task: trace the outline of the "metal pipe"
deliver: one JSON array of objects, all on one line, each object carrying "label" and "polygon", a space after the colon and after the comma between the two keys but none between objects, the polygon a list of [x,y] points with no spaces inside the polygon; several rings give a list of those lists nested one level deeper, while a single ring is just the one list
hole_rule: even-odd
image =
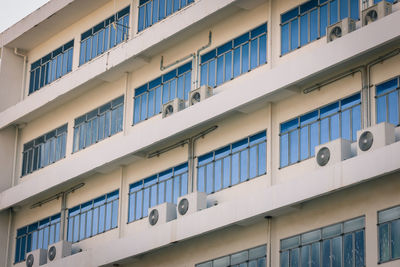
[{"label": "metal pipe", "polygon": [[203,137],[210,132],[211,132],[217,128],[219,127],[215,125],[206,130],[201,132],[193,137],[187,138],[176,143],[172,145],[156,151],[149,154],[148,157],[148,158],[152,158],[153,157],[158,156],[163,153],[165,153],[177,147],[182,146],[183,146],[188,143],[191,138],[195,141],[197,139],[201,137]]},{"label": "metal pipe", "polygon": [[193,58],[196,56],[194,55],[196,54],[192,53],[188,55],[170,64],[166,66],[162,66],[164,65],[164,58],[165,57],[161,56],[160,66],[160,70],[163,71],[166,69],[167,69],[175,65],[187,60],[188,59],[192,57]]},{"label": "metal pipe", "polygon": [[66,204],[66,194],[64,193],[62,193],[61,208],[61,214],[60,219],[61,223],[60,232],[60,239],[62,240],[66,240],[66,234],[65,236],[66,228],[66,209],[67,211]]},{"label": "metal pipe", "polygon": [[10,255],[9,254],[11,239],[11,233],[12,219],[13,213],[12,208],[9,208],[9,214],[8,227],[6,247],[5,255],[4,266],[11,266],[11,262],[9,265],[9,259],[11,259]]},{"label": "metal pipe", "polygon": [[271,232],[272,218],[271,216],[267,216],[266,218],[268,221],[268,240],[267,251],[268,251],[267,255],[268,259],[267,258],[268,264],[269,267],[273,266],[272,265],[272,261],[271,258],[272,251],[271,247],[272,241]]},{"label": "metal pipe", "polygon": [[21,93],[20,100],[22,101],[24,99],[25,93],[25,81],[26,73],[25,75],[27,60],[27,56],[24,54],[18,52],[18,48],[14,48],[14,54],[23,58],[23,65],[22,76]]},{"label": "metal pipe", "polygon": [[323,83],[318,83],[311,87],[304,89],[302,93],[307,94],[311,92],[319,89],[322,87],[330,84],[346,77],[354,74],[358,72],[361,72],[361,68],[363,67],[362,65],[348,71],[344,72],[329,79],[322,82]]},{"label": "metal pipe", "polygon": [[77,185],[72,187],[67,190],[56,194],[42,201],[40,201],[34,204],[30,207],[32,209],[38,207],[51,201],[57,199],[65,194],[65,195],[75,191],[76,190],[84,186],[85,184],[86,183],[81,183]]},{"label": "metal pipe", "polygon": [[367,66],[366,72],[367,70],[367,77],[368,97],[368,104],[369,102],[368,111],[368,119],[367,128],[369,125],[370,127],[372,123],[371,120],[372,120],[371,115],[371,111],[372,107],[371,102],[371,89],[370,91],[371,83],[371,68],[377,64],[378,64],[386,60],[399,54],[400,54],[400,48],[397,48],[386,54],[382,56],[381,56],[365,65]]},{"label": "metal pipe", "polygon": [[196,57],[197,58],[196,65],[197,70],[196,73],[195,85],[197,89],[199,86],[199,80],[200,66],[199,68],[200,62],[200,58],[199,56],[201,51],[202,51],[211,46],[212,42],[212,31],[209,31],[209,40],[207,44],[203,46],[199,49],[197,50]]}]

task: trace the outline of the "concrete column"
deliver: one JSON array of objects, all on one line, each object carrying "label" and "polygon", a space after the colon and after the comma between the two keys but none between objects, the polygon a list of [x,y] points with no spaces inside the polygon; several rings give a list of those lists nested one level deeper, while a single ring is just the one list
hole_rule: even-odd
[{"label": "concrete column", "polygon": [[25,92],[22,92],[23,68],[24,61],[23,58],[14,54],[14,49],[12,48],[3,47],[2,50],[0,72],[0,112],[15,104],[20,101],[21,97]]}]

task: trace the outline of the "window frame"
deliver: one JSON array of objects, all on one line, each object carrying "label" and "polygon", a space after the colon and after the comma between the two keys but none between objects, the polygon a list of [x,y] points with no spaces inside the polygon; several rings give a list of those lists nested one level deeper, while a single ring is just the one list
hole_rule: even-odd
[{"label": "window frame", "polygon": [[[61,233],[61,212],[37,221],[25,226],[21,227],[16,230],[15,245],[14,264],[22,262],[26,260],[26,255],[30,252],[34,250],[31,242],[31,247],[32,248],[28,249],[28,243],[29,235],[33,235],[36,232],[40,234],[39,232],[43,230],[43,236],[45,229],[49,229],[48,232],[48,240],[47,238],[48,243],[47,247],[61,240],[60,231]],[[18,248],[18,239],[26,236],[25,243],[24,256],[21,261],[21,247]],[[54,237],[53,242],[50,242],[51,228],[54,225]],[[23,235],[18,235],[18,231],[21,231],[25,227],[26,231]],[[35,250],[39,248],[39,237],[37,237],[36,246]],[[40,223],[46,220],[50,221],[41,227]],[[29,231],[29,228],[34,226],[36,223],[36,229]],[[57,225],[59,226],[58,239],[57,238]],[[19,249],[18,255],[20,260],[17,260],[17,249]],[[30,241],[33,242],[33,237]],[[41,241],[44,242],[44,239]]]},{"label": "window frame", "polygon": [[[68,42],[41,58],[32,63],[29,73],[28,96],[43,88],[61,78],[71,72],[72,72],[73,65],[74,43],[74,38]],[[64,59],[67,59],[66,63],[64,63]],[[36,82],[36,78],[39,78],[38,82]],[[63,71],[65,66],[65,72]],[[59,66],[61,68],[59,71]],[[60,62],[57,60],[60,59]]]},{"label": "window frame", "polygon": [[[397,91],[398,96],[397,99],[398,110],[397,113],[397,117],[399,121],[397,125],[394,126],[396,127],[400,126],[400,76],[395,76],[393,77],[385,80],[375,85],[375,97],[374,95],[375,103],[375,122],[378,123],[378,116],[379,112],[378,107],[378,99],[382,97],[385,97],[385,103],[386,101],[385,107],[386,107],[385,111],[386,115],[386,119],[383,122],[391,123],[389,121],[389,109],[390,111],[389,104],[389,94],[390,94]],[[379,94],[377,92],[378,86],[382,85],[393,80],[397,80],[397,87],[389,91]]]},{"label": "window frame", "polygon": [[[196,187],[199,192],[199,186],[200,180],[199,169],[204,167],[204,191],[206,194],[213,194],[215,193],[231,187],[267,174],[267,130],[265,129],[256,133],[222,146],[196,157],[196,168],[197,172],[196,181]],[[223,175],[224,177],[222,163],[221,166],[221,187],[219,190],[215,190],[215,161],[222,161],[226,158],[229,158],[230,163],[229,166],[229,185],[224,189]],[[250,177],[250,148],[257,147],[257,173],[254,177]],[[241,181],[240,154],[245,151],[247,151],[247,177],[245,181]],[[234,184],[232,182],[232,159],[233,155],[239,155],[238,178],[238,182]],[[265,142],[265,172],[260,174],[258,173],[259,169],[259,162],[260,158],[259,151],[259,146]],[[212,172],[213,190],[209,193],[207,191],[207,166],[212,163]],[[247,139],[247,144],[245,148],[241,148],[233,152],[233,145],[242,142]],[[224,149],[229,147],[229,154],[216,158],[216,152]],[[251,138],[265,133],[265,138],[261,141],[259,140],[255,143],[251,144]],[[212,160],[204,163],[199,164],[199,159],[208,155],[212,153]]]},{"label": "window frame", "polygon": [[[74,119],[73,134],[73,141],[72,154],[76,153],[101,141],[119,133],[123,131],[124,127],[125,113],[125,95],[122,95],[82,115]],[[119,109],[122,108],[121,112],[122,117],[117,116],[115,123],[116,128],[113,134],[112,128],[114,119],[113,112]],[[95,127],[97,128],[95,141],[93,141],[93,123],[96,119],[97,122]],[[108,130],[108,134],[105,133],[106,129],[106,114],[109,114]],[[102,129],[100,129],[100,120],[104,114],[104,125]],[[90,144],[87,145],[86,143],[88,135],[90,135]],[[90,133],[87,132],[88,123],[90,123]],[[100,134],[102,131],[102,137],[100,140]],[[81,149],[80,147],[81,141],[83,144]],[[120,125],[118,124],[119,120],[120,119]],[[81,137],[83,137],[83,141],[82,142]],[[84,134],[81,136],[82,131]],[[109,107],[105,109],[108,105]],[[93,114],[96,112],[96,115]]]},{"label": "window frame", "polygon": [[[400,216],[396,218],[392,219],[382,222],[380,222],[379,215],[382,212],[388,211],[393,209],[400,208],[400,205],[397,205],[387,208],[377,211],[377,245],[378,252],[377,250],[378,260],[378,264],[382,264],[398,260],[400,260],[400,256],[397,258],[393,258],[392,255],[392,244],[393,242],[391,236],[391,223],[396,221],[400,221]],[[382,225],[388,225],[388,238],[389,236],[388,244],[389,242],[388,251],[389,259],[387,260],[382,260],[381,257],[381,252],[380,231],[380,226]],[[400,238],[399,241],[400,243]]]},{"label": "window frame", "polygon": [[[188,162],[184,162],[175,166],[134,182],[129,185],[128,200],[128,210],[127,223],[129,224],[147,217],[144,204],[144,190],[149,189],[148,209],[149,208],[168,202],[169,201],[160,202],[159,197],[159,187],[161,183],[164,183],[164,191],[163,196],[166,201],[167,197],[167,182],[172,180],[171,190],[172,188],[171,194],[172,202],[174,202],[175,180],[179,176],[179,192],[176,197],[178,198],[189,193],[189,167]],[[152,187],[156,185],[157,190],[156,195],[156,205],[151,206],[151,199]],[[137,194],[141,191],[141,202],[140,217],[137,217]],[[182,192],[182,181],[184,175],[186,175],[187,185],[186,192]],[[134,194],[135,199],[134,204],[134,209],[132,209],[131,204],[131,198]],[[170,177],[161,179],[161,176],[169,173],[167,172],[171,172]],[[141,188],[137,190],[133,191],[132,192],[132,188],[139,186],[139,183],[142,183]],[[155,179],[156,181],[148,185],[145,185],[146,181],[151,181]],[[187,169],[185,171],[179,172],[183,169]]]},{"label": "window frame", "polygon": [[[312,156],[311,141],[311,133],[310,126],[317,122],[318,128],[318,141],[316,146],[326,143],[327,142],[321,143],[321,121],[325,119],[329,118],[328,137],[328,142],[335,140],[342,137],[342,122],[343,124],[342,115],[343,113],[349,110],[351,113],[349,120],[350,120],[350,136],[351,140],[348,140],[352,143],[357,141],[353,140],[354,130],[357,131],[358,130],[353,129],[353,108],[360,106],[360,123],[362,123],[361,120],[362,112],[361,108],[362,102],[361,92],[357,92],[352,94],[314,109],[308,111],[283,122],[279,124],[279,150],[280,154],[279,159],[279,169],[282,169],[312,158],[316,156]],[[296,162],[290,163],[291,150],[290,141],[290,133],[294,132],[298,131],[297,135],[298,147],[297,149],[298,159]],[[301,129],[305,128],[308,127],[308,155],[305,159],[301,159]],[[332,140],[331,133],[331,118],[336,115],[339,115],[339,128],[338,130],[339,134],[338,138]],[[288,136],[287,149],[287,165],[283,166],[281,162],[282,159],[281,138],[286,135]],[[359,94],[360,95],[360,99],[358,103],[346,107],[342,109],[342,101],[349,99]],[[325,115],[321,118],[321,110],[337,103],[338,103],[338,111]],[[306,123],[302,125],[300,119],[304,116],[312,113],[317,111],[317,119]],[[281,130],[282,125],[295,120],[297,119],[297,127],[283,132]]]},{"label": "window frame", "polygon": [[[110,231],[119,227],[120,212],[120,194],[121,190],[119,188],[110,192],[74,206],[68,209],[65,218],[66,222],[65,224],[66,228],[66,232],[65,239],[74,244],[104,233]],[[97,233],[93,234],[93,226],[94,210],[98,208],[97,225]],[[101,207],[104,207],[104,222],[103,231],[100,231],[100,219]],[[107,214],[108,216],[107,207],[109,203],[111,208],[110,217],[110,229],[105,229],[107,228],[106,224]],[[87,217],[89,212],[92,212],[91,217],[91,224],[90,228],[91,234],[87,237],[86,232],[88,228],[88,221]],[[113,206],[116,201],[118,206],[116,207],[117,213],[116,222],[116,226],[113,226],[113,214],[114,208]],[[75,220],[78,216],[78,240],[74,242],[75,232]],[[81,220],[83,213],[85,218],[84,231],[83,238],[81,238]],[[104,197],[104,203],[96,206],[96,201]],[[83,210],[88,203],[91,203],[91,207],[87,210]],[[70,223],[72,220],[72,232],[70,232]],[[75,214],[69,214],[76,211],[79,210],[79,212]],[[113,198],[110,201],[109,198]],[[70,234],[72,239],[70,239]]]},{"label": "window frame", "polygon": [[[181,77],[183,78],[183,100],[188,101],[190,91],[192,86],[193,66],[193,61],[189,61],[170,71],[134,89],[133,104],[133,111],[132,126],[136,125],[162,113],[162,106],[166,103],[174,99],[178,98],[179,88],[179,84],[178,82]],[[151,92],[154,92],[153,107],[154,113],[149,113],[149,97],[148,97]],[[142,119],[142,97],[146,94],[146,105],[145,103],[146,110],[146,114],[144,119]],[[156,90],[160,87],[160,110],[157,114],[157,104],[156,102],[157,94]],[[170,85],[172,81],[175,81],[174,98],[169,94],[171,86]],[[168,91],[168,98],[169,100],[164,103],[164,90]],[[189,84],[190,84],[189,88],[186,88],[187,85],[186,76],[189,76],[190,81]],[[136,111],[139,111],[138,120],[136,123]],[[165,87],[166,84],[169,84],[167,89]],[[170,77],[174,71],[175,75]],[[138,104],[138,110],[136,110],[137,106]],[[148,114],[152,114],[151,116]]]},{"label": "window frame", "polygon": [[[44,134],[24,144],[21,154],[22,154],[21,167],[21,174],[20,179],[36,171],[46,167],[66,157],[66,151],[68,135],[68,125],[67,123],[61,126],[60,126],[55,129]],[[49,146],[48,153],[48,162],[46,163],[46,159],[45,154],[47,150],[46,145],[50,142],[54,142],[53,151]],[[58,140],[61,140],[61,147],[58,146]],[[53,160],[49,157],[53,155]],[[32,152],[31,157],[28,155]],[[35,161],[35,157],[37,160],[36,165]],[[58,147],[60,149],[57,153]],[[44,158],[41,157],[43,153]],[[36,167],[33,166],[35,163]],[[38,149],[38,152],[35,150]],[[49,154],[52,152],[53,154]]]},{"label": "window frame", "polygon": [[[202,53],[199,57],[200,59],[198,63],[199,83],[202,85],[203,70],[202,72],[203,65],[207,65],[206,72],[205,85],[215,88],[221,85],[245,74],[264,65],[268,64],[268,22],[264,22],[248,31],[244,32],[230,40],[214,48]],[[251,43],[257,39],[257,55],[256,66],[252,67],[251,64],[251,50],[252,52]],[[235,58],[234,51],[239,48],[240,50],[240,59],[239,74],[235,76],[235,71],[234,64]],[[231,53],[231,67],[230,79],[226,80],[226,65],[225,54]],[[260,46],[261,48],[260,39],[262,36],[265,36],[265,61],[261,63],[260,52]],[[243,47],[248,45],[248,52],[247,56],[248,58],[247,71],[243,71]],[[209,81],[210,65],[213,60],[215,66],[214,81],[214,85],[209,85]],[[222,58],[222,81],[219,85],[218,80],[218,59]],[[242,37],[248,33],[248,39],[236,45],[235,46],[235,41]],[[252,36],[252,32],[262,28],[265,27],[265,31]],[[223,52],[219,53],[218,50],[230,44],[230,48]],[[209,58],[208,59],[209,54],[216,54]],[[206,57],[207,59],[203,61],[203,57]]]},{"label": "window frame", "polygon": [[[319,255],[320,263],[324,262],[323,261],[323,242],[327,240],[331,241],[338,237],[342,237],[341,244],[341,265],[342,267],[345,259],[345,255],[344,250],[345,250],[344,243],[345,242],[344,237],[346,234],[350,234],[354,235],[359,232],[363,230],[363,234],[364,252],[363,250],[364,260],[363,258],[364,267],[366,266],[366,247],[365,243],[366,239],[366,233],[365,231],[366,227],[365,223],[366,219],[366,215],[361,215],[356,217],[331,224],[310,230],[305,232],[280,239],[279,254],[279,266],[282,267],[281,256],[283,252],[289,252],[294,249],[299,249],[297,258],[299,261],[300,266],[301,264],[301,247],[308,246],[314,244],[319,243]],[[358,220],[363,218],[364,223],[362,228],[353,229],[350,231],[345,231],[344,227],[344,223]],[[319,240],[308,241],[304,243],[302,241],[302,236],[309,233],[317,232],[318,230],[320,235]],[[340,225],[341,231],[338,233],[332,234],[326,237],[323,237],[323,230],[333,227]],[[282,241],[291,239],[297,237],[298,239],[298,244],[296,245],[294,244],[283,249],[282,248]],[[355,258],[355,250],[353,247],[352,252],[353,261]],[[287,256],[289,260],[288,266],[292,266],[290,264],[290,254]],[[332,249],[330,246],[330,251],[329,258],[331,258]],[[354,266],[356,263],[354,260]],[[354,245],[355,240],[353,240]],[[330,263],[332,263],[331,259]]]},{"label": "window frame", "polygon": [[[124,8],[87,30],[82,33],[79,43],[79,67],[80,67],[93,60],[111,49],[128,40],[129,40],[130,20],[131,15],[130,12],[130,4]],[[103,32],[102,37],[102,41],[101,50],[99,53],[99,36],[100,32]],[[95,55],[93,52],[93,40],[95,40],[97,44],[95,45],[96,51]],[[118,40],[118,32],[122,30],[121,36],[121,40]],[[127,25],[125,25],[125,20],[127,17]],[[90,38],[90,43],[88,46],[88,41]],[[112,28],[113,30],[113,36],[112,38]],[[115,25],[115,28],[112,26]]]},{"label": "window frame", "polygon": [[[317,0],[317,5],[302,12],[301,7],[302,7],[309,3],[311,3],[315,0],[310,0],[285,11],[280,14],[280,56],[281,57],[299,49],[300,48],[305,46],[326,36],[326,32],[322,36],[321,31],[321,7],[326,6],[326,23],[327,27],[341,21],[341,0]],[[311,25],[312,25],[310,15],[316,8],[317,10],[317,37],[311,41]],[[302,45],[301,36],[301,17],[307,16],[307,42]],[[283,54],[282,47],[282,27],[288,24],[288,38],[287,42],[288,46],[288,51]],[[291,30],[292,25],[292,21],[298,20],[297,25],[297,47],[292,49]],[[337,21],[335,22],[331,23],[330,6],[332,1],[337,1]],[[360,20],[360,7],[361,9],[360,1],[357,0],[358,4],[358,11],[357,9],[358,18],[356,19],[351,17],[352,15],[352,6],[351,2],[352,0],[348,0],[348,5],[347,10],[348,16],[343,18],[349,17],[357,21]],[[282,23],[282,16],[287,14],[292,11],[296,10],[298,9],[296,16],[286,19]]]}]

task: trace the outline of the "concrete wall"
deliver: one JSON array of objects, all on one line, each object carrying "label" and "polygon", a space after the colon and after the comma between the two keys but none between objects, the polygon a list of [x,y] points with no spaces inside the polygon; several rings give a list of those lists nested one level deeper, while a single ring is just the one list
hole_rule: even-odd
[{"label": "concrete wall", "polygon": [[22,82],[24,70],[23,71],[24,60],[23,58],[14,54],[14,50],[10,48],[4,47],[0,50],[1,54],[1,58],[0,77],[0,112],[5,110],[18,102],[22,100],[22,90],[23,84]]},{"label": "concrete wall", "polygon": [[[213,32],[212,44],[204,53],[267,21],[270,27],[268,51],[268,64],[213,90],[216,95],[227,94],[241,84],[253,85],[253,77],[262,77],[270,69],[289,62],[326,44],[325,37],[287,55],[280,57],[280,15],[302,1],[280,1],[262,2],[256,9],[235,9],[234,15],[209,27],[199,30],[195,35],[182,39],[179,44],[163,49],[145,59],[144,66],[115,79],[97,79],[96,86],[81,91],[38,117],[31,119],[19,133],[16,156],[8,156],[14,155],[15,131],[12,126],[0,132],[0,164],[8,168],[1,172],[0,192],[11,186],[12,162],[16,157],[16,171],[13,182],[20,185],[37,182],[38,177],[47,178],[39,181],[40,186],[57,179],[71,169],[64,162],[76,162],[88,155],[102,157],[113,153],[121,146],[129,140],[122,137],[139,135],[144,138],[132,141],[139,143],[155,131],[167,131],[166,127],[173,127],[179,122],[175,121],[169,125],[164,124],[165,128],[155,128],[161,120],[160,114],[132,127],[134,89],[170,70],[160,71],[160,61],[162,56],[166,65],[196,51],[206,43],[209,30]],[[267,225],[264,220],[238,225],[224,225],[222,229],[137,257],[137,263],[130,262],[131,266],[188,266],[266,243],[272,247],[272,266],[279,266],[279,239],[366,214],[367,240],[376,240],[376,210],[400,204],[396,193],[400,185],[397,172],[390,176],[330,195],[297,205],[286,214],[280,214],[272,220],[272,243],[268,242]],[[357,73],[323,87],[309,94],[303,94],[300,86],[275,94],[276,98],[265,98],[246,107],[239,107],[204,123],[202,127],[218,125],[218,129],[198,140],[194,149],[198,156],[263,130],[267,130],[267,174],[247,182],[208,196],[209,202],[232,203],[245,192],[250,195],[256,188],[269,189],[276,185],[291,183],[315,170],[313,158],[279,170],[279,127],[280,123],[350,95],[361,90],[361,75]],[[145,155],[162,145],[143,149],[143,156],[132,162],[118,162],[108,170],[91,169],[85,174],[80,173],[61,187],[66,187],[81,182],[85,183],[84,187],[67,196],[67,209],[120,188],[119,228],[79,242],[73,246],[90,252],[93,247],[123,238],[135,238],[135,233],[148,231],[147,218],[127,224],[128,196],[129,185],[144,178],[187,161],[187,144],[148,160]],[[124,131],[101,142],[72,154],[74,119],[121,95],[125,95]],[[23,144],[68,122],[66,158],[20,179]],[[78,70],[80,34],[100,21],[132,2],[119,0],[114,11],[113,0],[28,52],[28,65],[75,37],[73,70]],[[10,257],[14,254],[16,229],[59,212],[61,207],[60,198],[34,209],[30,208],[33,203],[61,190],[59,186],[24,202],[13,218],[10,242]],[[16,103],[21,95],[21,78],[16,70],[22,69],[22,59],[15,56],[10,48],[3,48],[0,75],[1,93],[7,94],[5,104],[0,104],[0,111],[11,103]],[[398,68],[400,56],[396,56],[372,68],[371,86],[399,74]],[[367,266],[376,266],[376,242],[367,242]],[[196,134],[199,127],[163,142],[162,146],[166,146]],[[7,74],[6,70],[16,76],[8,82],[13,93],[5,93],[2,81]],[[212,97],[208,102],[209,107],[227,106],[227,103],[214,103]],[[6,215],[0,214],[1,230],[8,219]],[[95,165],[90,158],[82,160],[81,164]],[[85,64],[94,72],[96,68],[94,61]],[[252,86],[244,87],[242,93],[251,92]],[[375,102],[372,100],[371,113],[375,115]],[[100,146],[108,148],[96,155]],[[24,93],[27,98],[28,83],[27,79]],[[4,64],[9,61],[13,64],[6,68]],[[325,76],[318,78],[318,82],[325,80]],[[390,262],[382,266],[395,266]],[[5,233],[0,231],[0,240]],[[137,1],[133,1],[133,6],[137,7]],[[233,208],[226,212],[235,212]],[[371,92],[374,97],[374,86]]]}]

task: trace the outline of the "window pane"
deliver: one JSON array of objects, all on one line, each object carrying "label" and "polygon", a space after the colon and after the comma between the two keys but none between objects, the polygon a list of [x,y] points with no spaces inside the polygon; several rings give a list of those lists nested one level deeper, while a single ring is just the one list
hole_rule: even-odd
[{"label": "window pane", "polygon": [[394,91],[388,95],[388,103],[389,107],[388,111],[389,123],[394,124],[396,127],[399,123],[399,102],[398,91]]},{"label": "window pane", "polygon": [[396,259],[400,258],[400,219],[396,220],[391,223],[391,240],[392,244],[391,249],[391,257],[392,259]]},{"label": "window pane", "polygon": [[223,188],[228,188],[226,187],[230,186],[230,167],[231,169],[230,161],[230,157],[227,157],[223,159]]},{"label": "window pane", "polygon": [[286,24],[281,26],[281,54],[283,55],[289,52],[289,23]]},{"label": "window pane", "polygon": [[308,43],[308,20],[309,14],[307,13],[300,17],[300,45],[302,46]]},{"label": "window pane", "polygon": [[388,261],[389,259],[389,241],[390,243],[389,236],[389,224],[383,224],[379,225],[379,250],[380,262]]},{"label": "window pane", "polygon": [[215,191],[218,191],[222,189],[222,162],[223,161],[219,160],[215,162],[214,173],[214,185]]},{"label": "window pane", "polygon": [[232,181],[231,184],[233,185],[238,183],[239,181],[239,154],[237,153],[232,155],[232,162],[231,166],[232,170],[231,177]]},{"label": "window pane", "polygon": [[299,131],[297,130],[290,132],[289,137],[290,135],[290,162],[291,164],[296,163],[299,159],[299,138]]},{"label": "window pane", "polygon": [[205,167],[203,166],[204,167],[199,167],[198,170],[198,179],[197,190],[201,192],[205,192],[205,185],[204,187],[205,181]]},{"label": "window pane", "polygon": [[321,144],[323,144],[329,142],[330,138],[329,137],[329,116],[328,118],[322,119],[321,122]]},{"label": "window pane", "polygon": [[240,169],[240,173],[241,173],[240,177],[240,181],[242,182],[247,180],[248,178],[248,151],[247,149],[241,152],[240,153],[240,163],[241,161]]},{"label": "window pane", "polygon": [[353,137],[352,135],[353,140],[351,141],[356,141],[357,139],[357,131],[361,129],[361,109],[360,105],[353,108],[352,109],[352,131]]},{"label": "window pane", "polygon": [[208,194],[214,192],[213,183],[214,185],[213,176],[213,164],[211,163],[207,165],[206,166],[206,193]]},{"label": "window pane", "polygon": [[330,132],[331,137],[330,140],[334,140],[338,138],[339,138],[340,135],[339,130],[340,132],[339,119],[339,114],[336,114],[332,116],[330,121],[331,125],[330,124],[331,130],[331,134]]},{"label": "window pane", "polygon": [[300,160],[304,160],[304,159],[308,158],[309,154],[308,147],[309,149],[309,133],[308,135],[309,127],[307,126],[300,129]]},{"label": "window pane", "polygon": [[288,165],[288,134],[287,134],[280,136],[280,167],[283,167]]},{"label": "window pane", "polygon": [[251,65],[250,63],[251,69],[253,69],[258,66],[258,38],[251,41]]},{"label": "window pane", "polygon": [[338,20],[338,0],[334,0],[330,2],[330,25],[331,25],[337,22]]},{"label": "window pane", "polygon": [[289,251],[285,251],[280,253],[280,267],[289,267]]},{"label": "window pane", "polygon": [[221,56],[217,59],[217,86],[223,83],[224,67],[224,58],[225,57]]},{"label": "window pane", "polygon": [[144,5],[139,8],[138,25],[138,30],[139,32],[143,30],[144,28],[145,11],[145,5]]},{"label": "window pane", "polygon": [[330,249],[330,240],[328,239],[329,240],[324,240],[322,244],[323,245],[322,258],[322,267],[330,267],[330,260],[331,256]]},{"label": "window pane", "polygon": [[267,35],[265,34],[259,37],[259,65],[261,65],[267,62]]},{"label": "window pane", "polygon": [[325,36],[326,34],[326,29],[328,25],[328,15],[327,4],[326,4],[320,7],[320,37]]},{"label": "window pane", "polygon": [[232,53],[231,51],[225,54],[225,77],[224,81],[227,81],[231,79],[232,77]]},{"label": "window pane", "polygon": [[383,122],[386,121],[387,116],[386,113],[386,96],[382,96],[378,98],[377,97],[376,103],[377,101],[377,123]]},{"label": "window pane", "polygon": [[297,49],[299,45],[298,36],[298,19],[294,19],[294,20],[290,22],[291,32],[290,34],[291,38],[291,50]]},{"label": "window pane", "polygon": [[340,19],[343,19],[349,17],[348,2],[350,0],[340,0]]},{"label": "window pane", "polygon": [[318,37],[318,9],[314,9],[314,10],[310,12],[310,41],[316,40]]},{"label": "window pane", "polygon": [[249,71],[249,43],[246,43],[246,44],[242,46],[242,73]]},{"label": "window pane", "polygon": [[361,267],[365,266],[365,247],[364,234],[364,230],[362,230],[355,233],[355,267]]},{"label": "window pane", "polygon": [[214,87],[217,85],[215,84],[216,78],[216,59],[212,60],[208,63],[208,85],[212,87]]},{"label": "window pane", "polygon": [[311,264],[311,267],[319,267],[320,265],[320,244],[322,243],[318,242],[317,243],[313,243],[312,246]]},{"label": "window pane", "polygon": [[310,252],[310,248],[311,246],[309,245],[307,246],[305,246],[301,247],[301,266],[307,267],[309,266],[310,258],[309,259]]},{"label": "window pane", "polygon": [[337,237],[332,240],[332,267],[341,267],[342,257],[342,237],[340,236],[341,237]]},{"label": "window pane", "polygon": [[299,252],[299,248],[295,248],[290,251],[290,267],[300,267]]}]

